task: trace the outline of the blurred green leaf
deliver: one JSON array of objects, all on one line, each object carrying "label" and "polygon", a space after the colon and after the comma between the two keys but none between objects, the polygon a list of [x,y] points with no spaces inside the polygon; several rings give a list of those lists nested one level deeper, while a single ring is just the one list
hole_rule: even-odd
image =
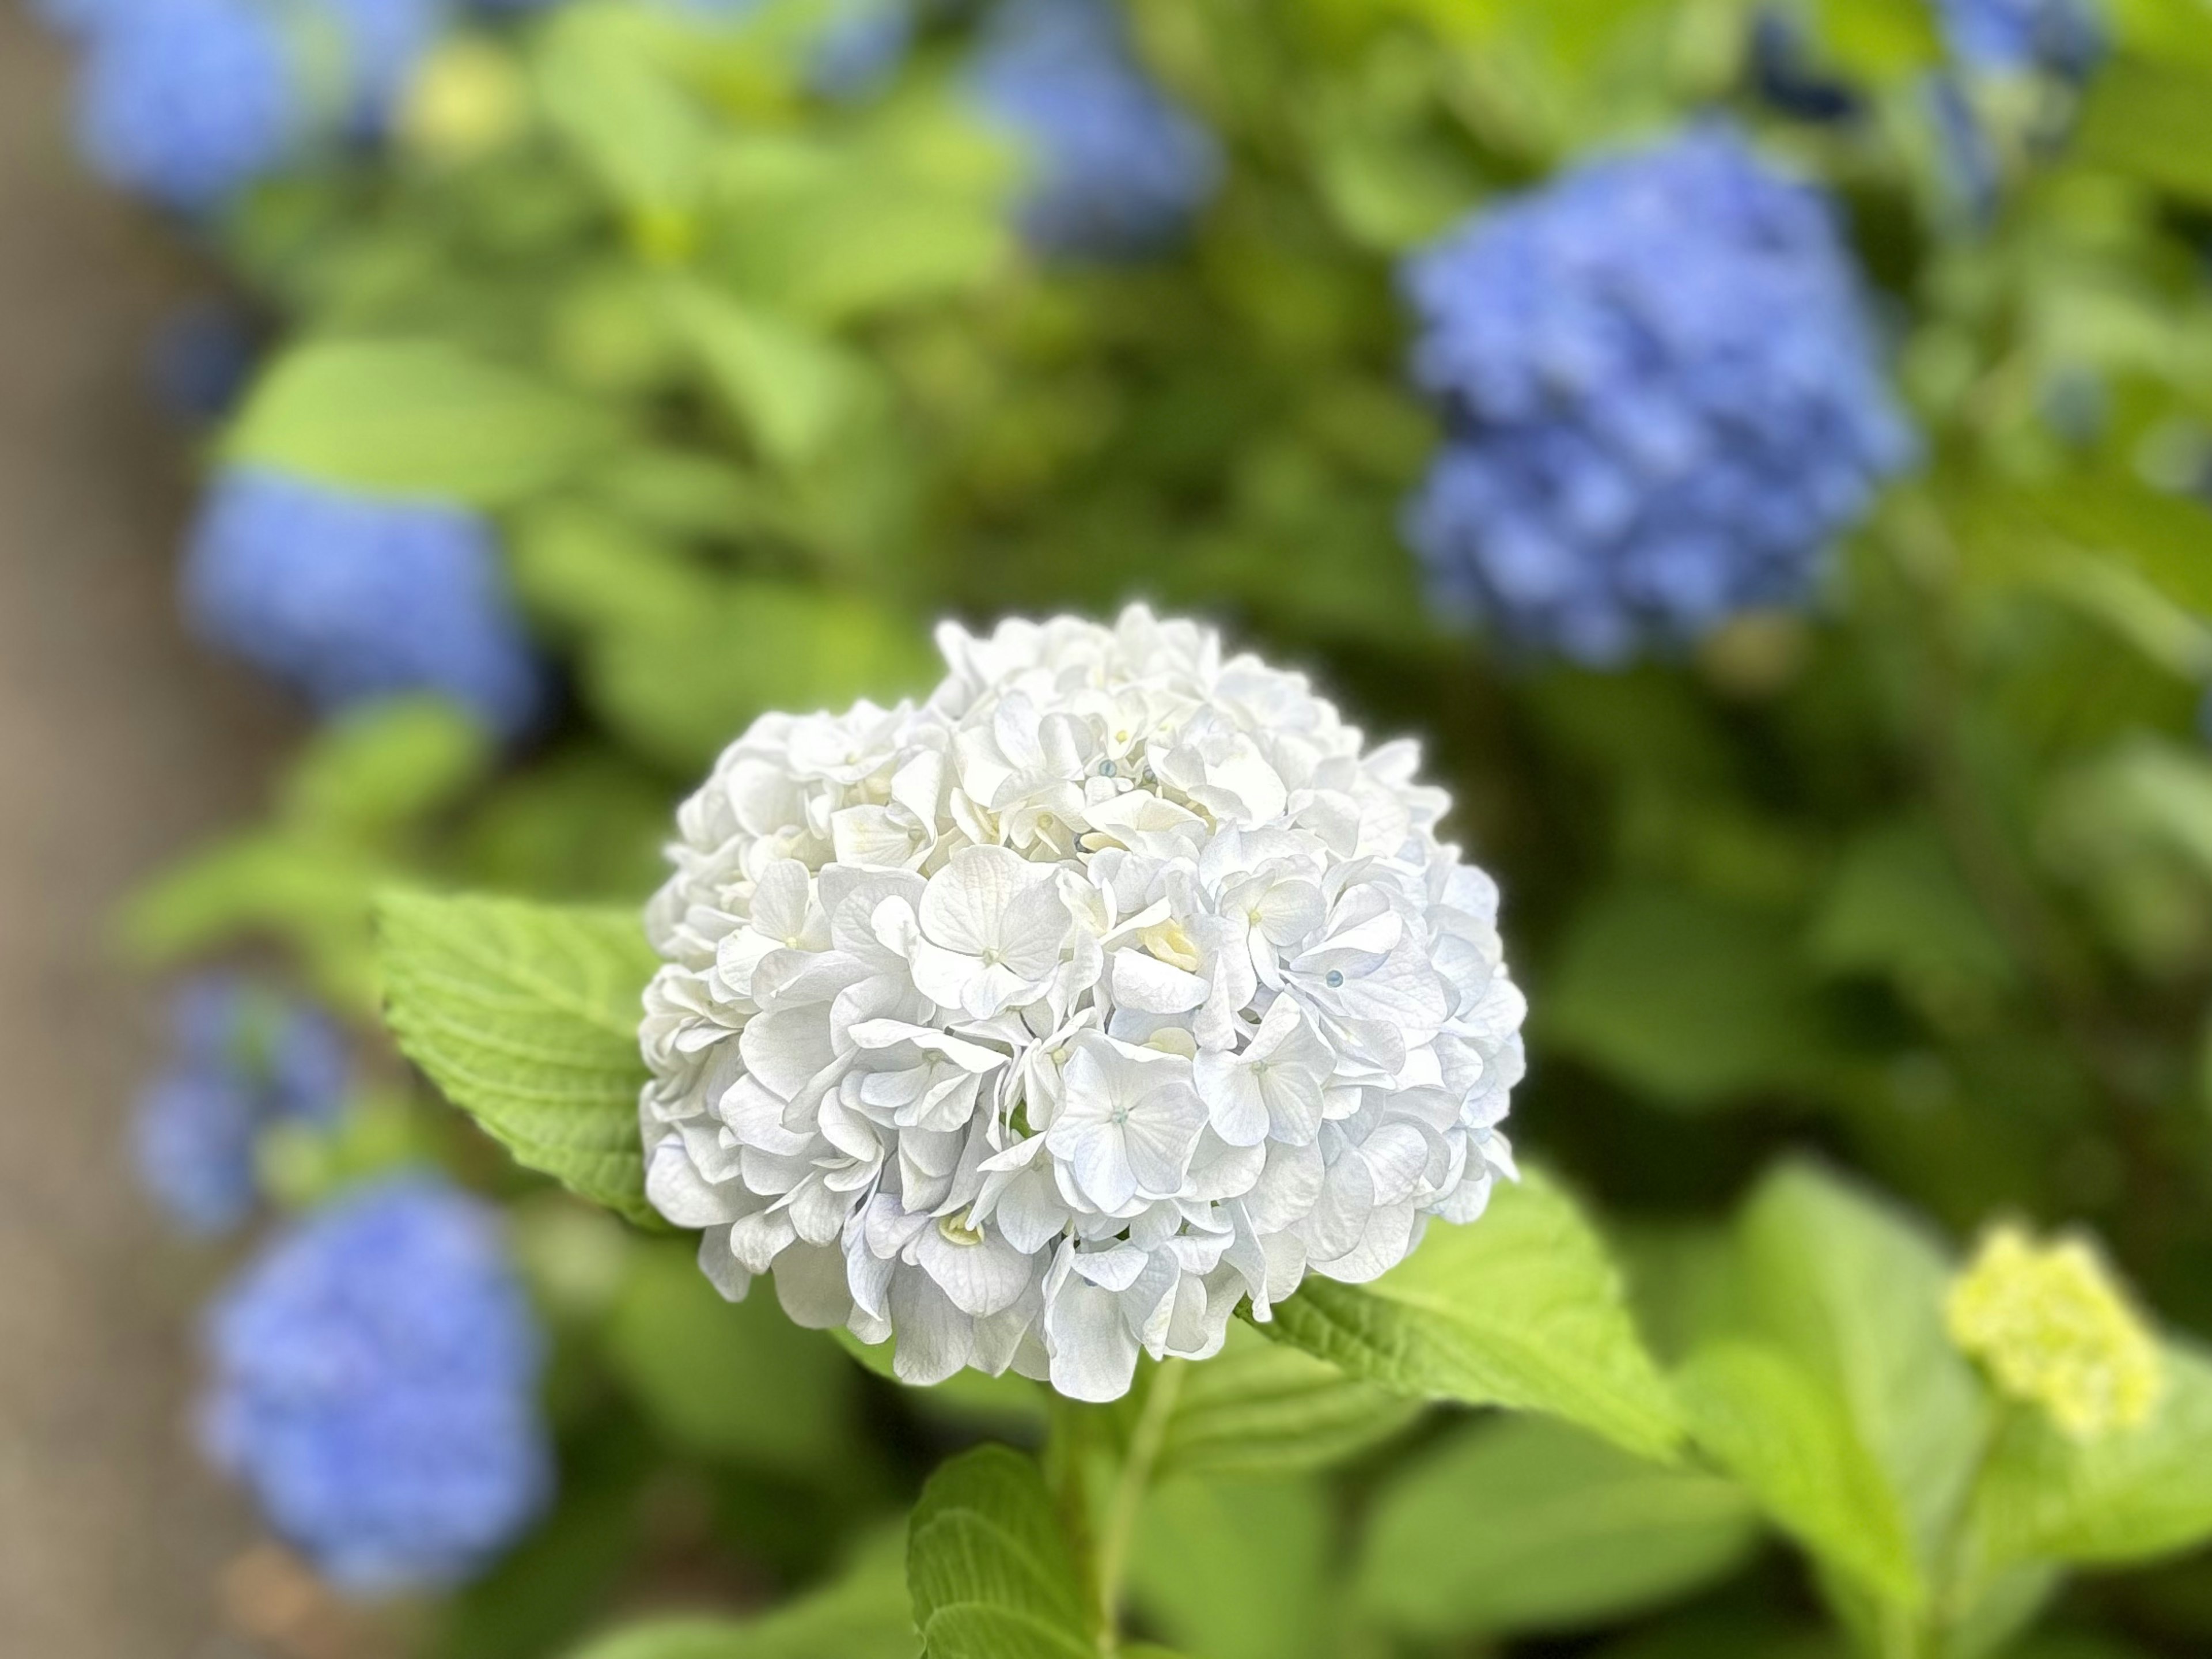
[{"label": "blurred green leaf", "polygon": [[678,331],[695,352],[713,386],[769,458],[787,466],[802,463],[821,453],[852,424],[880,406],[883,392],[864,361],[829,339],[784,318],[696,283],[672,284],[665,295]]},{"label": "blurred green leaf", "polygon": [[372,842],[383,839],[451,805],[488,772],[494,751],[489,735],[458,706],[435,697],[410,696],[360,708],[324,725],[285,781],[279,810],[283,817]]},{"label": "blurred green leaf", "polygon": [[1416,1398],[1448,1399],[1551,1413],[1594,1431],[1637,1454],[1663,1459],[1672,1455],[1680,1432],[1667,1390],[1633,1324],[1620,1279],[1602,1241],[1571,1200],[1540,1172],[1528,1171],[1517,1186],[1501,1182],[1485,1216],[1467,1226],[1433,1223],[1414,1255],[1370,1285],[1352,1286],[1310,1275],[1296,1296],[1277,1305],[1265,1333],[1313,1353],[1350,1375]]},{"label": "blurred green leaf", "polygon": [[1987,1432],[1983,1393],[1971,1368],[1949,1340],[1942,1310],[1952,1271],[1947,1254],[1925,1228],[1869,1191],[1807,1165],[1789,1164],[1761,1182],[1739,1221],[1744,1316],[1758,1335],[1792,1359],[1841,1406],[1852,1440],[1873,1459],[1906,1527],[1924,1578],[1935,1575]]},{"label": "blurred green leaf", "polygon": [[712,194],[716,234],[707,266],[749,301],[820,326],[839,325],[874,313],[950,296],[976,286],[1006,264],[1013,249],[1005,206],[1018,170],[1011,144],[977,123],[957,98],[896,94],[861,111],[856,125],[830,140],[755,131],[736,136],[717,151]]},{"label": "blurred green leaf", "polygon": [[615,200],[649,222],[658,218],[680,238],[676,225],[696,206],[717,136],[715,127],[667,67],[665,58],[685,44],[648,9],[599,4],[565,5],[554,13],[533,56],[538,100],[550,125]]},{"label": "blurred green leaf", "polygon": [[907,1578],[927,1659],[1097,1659],[1097,1650],[1079,1573],[1043,1479],[1034,1460],[1002,1447],[986,1445],[941,1465],[926,1486],[909,1523]]},{"label": "blurred green leaf", "polygon": [[639,1251],[608,1323],[605,1347],[610,1364],[629,1384],[656,1424],[679,1446],[803,1480],[827,1476],[843,1464],[854,1443],[853,1372],[818,1333],[794,1326],[768,1292],[726,1303],[699,1270],[690,1247],[665,1246]]},{"label": "blurred green leaf", "polygon": [[1849,76],[1887,81],[1932,68],[1945,54],[1934,8],[1924,0],[1814,0],[1816,34],[1825,56]]},{"label": "blurred green leaf", "polygon": [[2083,159],[2130,174],[2201,205],[2212,204],[2212,73],[2123,56],[2105,64],[2089,80],[2074,145]]},{"label": "blurred green leaf", "polygon": [[1231,1322],[1224,1352],[1209,1361],[1186,1364],[1155,1467],[1159,1480],[1182,1474],[1207,1477],[1277,1475],[1322,1468],[1375,1445],[1406,1427],[1420,1411],[1419,1404],[1351,1377],[1307,1353],[1267,1340],[1249,1325]]},{"label": "blurred green leaf", "polygon": [[1819,1559],[1861,1584],[1883,1602],[1917,1611],[1925,1599],[1906,1522],[1884,1470],[1857,1437],[1842,1402],[1808,1370],[1778,1348],[1746,1342],[1722,1342],[1705,1346],[1676,1376],[1676,1393],[1695,1443],[1753,1494],[1768,1516]]},{"label": "blurred green leaf", "polygon": [[379,959],[384,979],[386,1019],[403,1052],[524,1165],[555,1176],[575,1192],[642,1224],[657,1224],[646,1195],[635,1102],[647,1073],[637,1045],[642,989],[658,965],[634,912],[540,905],[495,898],[391,892],[378,902]]},{"label": "blurred green leaf", "polygon": [[296,951],[319,993],[343,1007],[367,1015],[377,1006],[376,973],[370,918],[373,894],[401,873],[388,858],[341,840],[306,836],[281,829],[248,833],[185,856],[130,897],[118,927],[124,949],[149,967],[167,966],[255,938],[273,938]]},{"label": "blurred green leaf", "polygon": [[2008,1414],[1981,1473],[1967,1525],[1966,1552],[1969,1571],[1980,1577],[2019,1562],[2040,1560],[2114,1567],[2176,1553],[2212,1538],[2212,1360],[2194,1346],[2166,1346],[2166,1392],[2152,1419],[2138,1428],[2087,1443],[2069,1438],[2039,1415],[2023,1409]]},{"label": "blurred green leaf", "polygon": [[2019,972],[2008,948],[1964,882],[1938,830],[1917,817],[1883,823],[1861,833],[1844,849],[1814,920],[1808,945],[1812,960],[1829,972],[1877,974],[1893,978],[1911,992],[1984,992],[2016,984]]},{"label": "blurred green leaf", "polygon": [[1765,1089],[1832,1085],[1837,1064],[1836,1045],[1788,924],[1765,913],[1725,904],[1678,887],[1633,884],[1613,888],[1590,900],[1573,916],[1540,995],[1532,998],[1535,1032],[1551,1049],[1580,1058],[1668,1103],[1683,1108],[1704,1108]]},{"label": "blurred green leaf", "polygon": [[851,1566],[835,1581],[763,1615],[741,1621],[687,1616],[654,1620],[616,1631],[575,1651],[571,1659],[914,1659],[916,1639],[904,1577],[902,1540],[895,1536],[866,1544]]},{"label": "blurred green leaf", "polygon": [[1291,1480],[1243,1481],[1180,1479],[1165,1481],[1148,1494],[1138,1520],[1130,1568],[1130,1595],[1152,1626],[1188,1651],[1213,1659],[1330,1659],[1340,1651],[1332,1626],[1342,1600],[1330,1570],[1333,1520],[1328,1492],[1316,1482]]},{"label": "blurred green leaf", "polygon": [[1429,1639],[1589,1627],[1677,1599],[1734,1571],[1748,1556],[1760,1531],[1758,1513],[1742,1488],[1711,1475],[1657,1466],[1558,1423],[1537,1418],[1503,1418],[1469,1426],[1425,1455],[1379,1495],[1362,1547],[1357,1583],[1359,1599],[1394,1628]]},{"label": "blurred green leaf", "polygon": [[616,412],[455,346],[431,341],[331,340],[295,346],[264,375],[225,441],[224,455],[232,464],[264,467],[362,492],[447,501],[483,507],[504,506],[544,489],[617,442],[623,425]]},{"label": "blurred green leaf", "polygon": [[742,580],[718,584],[695,609],[611,629],[592,642],[586,654],[586,690],[611,726],[647,754],[686,774],[703,768],[763,711],[842,710],[864,696],[885,702],[926,689],[942,672],[918,629],[865,598],[787,582]]}]

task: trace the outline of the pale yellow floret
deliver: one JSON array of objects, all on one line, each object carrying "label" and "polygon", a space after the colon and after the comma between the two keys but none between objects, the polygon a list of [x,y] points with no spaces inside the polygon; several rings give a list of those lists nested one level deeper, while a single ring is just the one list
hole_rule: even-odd
[{"label": "pale yellow floret", "polygon": [[2040,1244],[2018,1225],[2005,1224],[1989,1230],[1972,1260],[1954,1282],[1947,1309],[1947,1327],[1960,1350],[1982,1363],[2002,1393],[2040,1407],[2066,1434],[2089,1441],[2139,1425],[2149,1418],[2162,1390],[2162,1363],[2157,1340],[2094,1246],[2080,1237],[2062,1237]]},{"label": "pale yellow floret", "polygon": [[465,162],[489,154],[511,141],[528,122],[528,88],[510,54],[490,41],[464,35],[443,42],[425,58],[402,100],[396,123],[402,143],[412,152],[440,162]]}]

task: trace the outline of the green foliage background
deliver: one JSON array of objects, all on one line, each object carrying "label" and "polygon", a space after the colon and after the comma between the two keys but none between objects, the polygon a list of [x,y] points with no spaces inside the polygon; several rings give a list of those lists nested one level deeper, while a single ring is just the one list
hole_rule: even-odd
[{"label": "green foliage background", "polygon": [[[425,1652],[469,1659],[891,1659],[1095,1655],[1096,1540],[1122,1492],[1128,1628],[1214,1659],[1474,1653],[2116,1658],[2211,1651],[2212,1378],[2189,1332],[2212,1334],[2212,770],[2195,712],[2212,663],[2212,520],[2195,495],[2212,422],[2212,12],[2190,0],[2111,0],[2112,54],[2087,86],[1978,88],[2002,179],[1985,216],[1956,195],[1924,96],[1942,52],[1922,0],[1823,0],[1795,7],[1811,63],[1863,93],[1855,121],[1795,122],[1755,94],[1747,0],[1131,0],[1146,58],[1228,147],[1229,182],[1184,249],[1126,268],[1039,264],[1005,228],[1022,161],[958,96],[959,27],[941,26],[879,97],[838,105],[803,91],[804,4],[720,32],[645,7],[577,0],[498,36],[459,84],[508,116],[474,133],[416,126],[389,156],[264,187],[223,228],[240,279],[283,334],[219,454],[371,491],[461,500],[495,514],[532,620],[573,688],[559,730],[504,758],[443,708],[398,704],[325,729],[258,828],[189,859],[133,904],[126,931],[155,962],[274,938],[330,1000],[366,1020],[386,1000],[401,1047],[492,1139],[434,1105],[399,1067],[339,1138],[271,1159],[296,1202],[394,1158],[440,1156],[506,1196],[558,1341],[562,1505],[493,1576],[413,1624]],[[1374,1287],[1314,1284],[1209,1366],[1158,1371],[1128,1409],[1045,1435],[1048,1403],[1013,1380],[904,1391],[757,1297],[726,1308],[671,1242],[578,1205],[556,1182],[639,1221],[634,998],[651,961],[621,915],[649,892],[670,805],[754,714],[926,688],[934,618],[1112,607],[1133,596],[1205,614],[1272,657],[1307,665],[1375,733],[1419,733],[1471,852],[1499,877],[1534,1055],[1510,1126],[1540,1170]],[[1395,521],[1437,435],[1406,380],[1394,261],[1492,197],[1715,107],[1844,198],[1928,453],[1844,547],[1814,615],[1744,618],[1694,653],[1607,676],[1510,659],[1429,611]],[[2135,1438],[2085,1449],[1994,1398],[1942,1331],[1940,1301],[1963,1239],[2001,1212],[2094,1228],[2168,1330],[2172,1397]],[[625,1608],[759,1609],[744,1623],[688,1615],[601,1636]]]}]

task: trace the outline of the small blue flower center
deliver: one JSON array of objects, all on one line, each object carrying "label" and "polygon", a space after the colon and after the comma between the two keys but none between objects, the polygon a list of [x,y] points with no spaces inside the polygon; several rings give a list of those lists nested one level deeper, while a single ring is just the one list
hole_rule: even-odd
[{"label": "small blue flower center", "polygon": [[1344,975],[1340,970],[1331,969],[1325,975],[1325,984],[1331,988],[1339,988],[1344,984]]}]

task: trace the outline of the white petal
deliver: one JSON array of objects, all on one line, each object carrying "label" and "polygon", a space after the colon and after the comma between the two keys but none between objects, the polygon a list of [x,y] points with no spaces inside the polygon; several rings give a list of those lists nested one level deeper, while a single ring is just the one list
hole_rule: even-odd
[{"label": "white petal", "polygon": [[1161,1014],[1187,1012],[1198,1008],[1205,1002],[1210,988],[1208,980],[1162,962],[1143,951],[1123,949],[1109,953],[1109,981],[1116,1003],[1146,1012]]},{"label": "white petal", "polygon": [[799,1244],[786,1249],[776,1260],[773,1279],[780,1304],[794,1323],[812,1329],[831,1329],[846,1324],[854,1312],[854,1300],[849,1289],[847,1262],[843,1251],[834,1246],[823,1247]]},{"label": "white petal", "polygon": [[728,1227],[708,1227],[702,1235],[697,1261],[702,1273],[722,1297],[732,1303],[744,1300],[753,1278],[735,1258],[731,1250]]},{"label": "white petal", "polygon": [[972,1319],[957,1310],[945,1292],[925,1272],[907,1267],[895,1275],[890,1294],[890,1316],[896,1338],[893,1371],[901,1382],[925,1387],[942,1381],[966,1365],[973,1348]]},{"label": "white petal", "polygon": [[759,1206],[760,1200],[737,1182],[712,1186],[701,1177],[678,1136],[669,1136],[656,1146],[647,1167],[646,1186],[647,1199],[662,1216],[678,1227],[707,1227],[733,1221]]},{"label": "white petal", "polygon": [[1140,1346],[1123,1316],[1116,1295],[1071,1279],[1051,1301],[1045,1315],[1045,1342],[1050,1358],[1050,1382],[1055,1390],[1069,1399],[1094,1402],[1112,1401],[1128,1392]]}]

